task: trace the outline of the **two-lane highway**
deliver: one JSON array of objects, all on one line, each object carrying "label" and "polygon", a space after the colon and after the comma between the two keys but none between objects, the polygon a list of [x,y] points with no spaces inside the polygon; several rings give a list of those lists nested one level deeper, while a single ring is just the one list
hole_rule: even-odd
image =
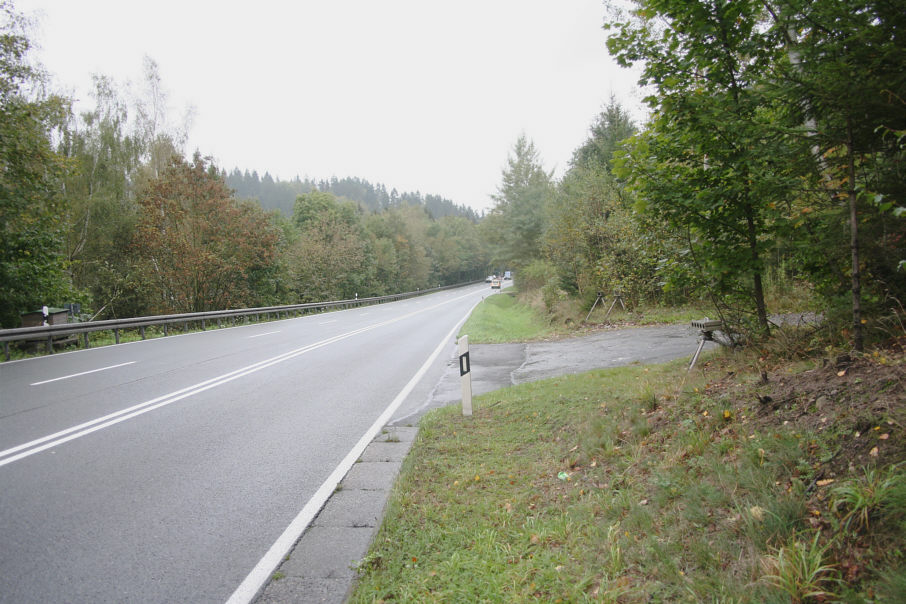
[{"label": "two-lane highway", "polygon": [[252,593],[284,543],[302,529],[367,442],[403,403],[425,373],[434,374],[453,352],[455,331],[476,303],[490,291],[478,285],[389,304],[75,352],[0,365],[0,602],[224,602],[234,594]]}]

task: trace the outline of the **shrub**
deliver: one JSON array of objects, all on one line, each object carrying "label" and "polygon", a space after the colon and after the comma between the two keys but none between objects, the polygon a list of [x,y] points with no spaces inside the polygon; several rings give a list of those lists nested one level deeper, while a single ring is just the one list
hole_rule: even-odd
[{"label": "shrub", "polygon": [[539,290],[546,286],[551,280],[556,278],[556,268],[549,262],[542,260],[535,260],[516,273],[516,282],[521,292],[526,292],[530,290]]}]

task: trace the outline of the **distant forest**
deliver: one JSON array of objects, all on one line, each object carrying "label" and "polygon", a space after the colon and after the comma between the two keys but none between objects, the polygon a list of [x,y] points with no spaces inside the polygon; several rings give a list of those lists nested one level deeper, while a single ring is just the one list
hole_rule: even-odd
[{"label": "distant forest", "polygon": [[261,178],[257,171],[242,171],[236,167],[229,173],[223,171],[222,176],[227,186],[233,190],[238,199],[257,199],[265,210],[279,210],[285,217],[292,217],[296,196],[315,190],[332,193],[336,196],[355,202],[371,212],[376,213],[387,209],[406,205],[421,206],[435,219],[451,216],[466,218],[476,224],[480,219],[480,215],[468,206],[455,204],[450,200],[436,195],[407,192],[400,193],[394,187],[388,192],[384,183],[375,185],[363,179],[352,177],[339,178],[333,177],[328,180],[301,179],[297,176],[288,182],[273,178],[267,171]]},{"label": "distant forest", "polygon": [[491,260],[483,240],[477,212],[435,195],[402,192],[356,178],[281,182],[270,175],[236,169],[230,174],[199,153],[185,157],[186,131],[166,117],[167,102],[156,63],[146,58],[142,89],[136,96],[107,76],[94,76],[93,107],[77,112],[74,99],[53,92],[53,82],[31,63],[26,23],[5,0],[0,0],[0,328],[19,326],[22,313],[71,302],[80,304],[86,318],[101,319],[301,303],[390,294],[478,280],[488,273]]}]

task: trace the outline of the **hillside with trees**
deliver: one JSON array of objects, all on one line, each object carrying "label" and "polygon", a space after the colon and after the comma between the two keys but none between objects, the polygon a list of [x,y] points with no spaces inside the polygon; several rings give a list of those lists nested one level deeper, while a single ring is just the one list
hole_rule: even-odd
[{"label": "hillside with trees", "polygon": [[0,327],[18,327],[21,313],[77,301],[91,318],[111,318],[305,302],[389,294],[479,279],[486,274],[488,260],[479,238],[476,212],[438,196],[396,192],[357,178],[283,181],[235,170],[230,174],[196,152],[190,159],[183,154],[185,128],[172,124],[166,111],[167,96],[154,61],[146,59],[140,95],[134,98],[108,76],[94,76],[93,107],[77,112],[72,99],[52,92],[53,84],[33,61],[26,23],[9,2],[3,2],[0,54],[0,210]]},{"label": "hillside with trees", "polygon": [[404,205],[423,206],[434,219],[450,216],[459,216],[477,223],[479,216],[471,207],[455,204],[450,200],[436,195],[406,192],[400,193],[394,188],[388,192],[386,186],[381,184],[374,185],[363,179],[351,177],[314,180],[309,178],[301,179],[297,176],[288,182],[276,179],[266,172],[261,178],[256,171],[240,171],[237,167],[228,173],[223,173],[223,179],[239,199],[257,199],[266,210],[278,210],[288,217],[292,216],[295,199],[299,195],[314,191],[328,192],[340,197],[357,203],[370,212],[380,212],[387,209]]}]

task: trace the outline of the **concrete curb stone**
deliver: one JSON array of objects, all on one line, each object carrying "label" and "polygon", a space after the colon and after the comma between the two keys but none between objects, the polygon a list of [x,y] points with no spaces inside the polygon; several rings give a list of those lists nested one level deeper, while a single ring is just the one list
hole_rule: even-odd
[{"label": "concrete curb stone", "polygon": [[341,604],[349,597],[356,578],[355,567],[366,554],[381,522],[388,497],[401,466],[417,435],[418,427],[388,427],[369,444],[360,459],[346,475],[337,489],[296,544],[291,552],[256,599],[256,604]]}]

